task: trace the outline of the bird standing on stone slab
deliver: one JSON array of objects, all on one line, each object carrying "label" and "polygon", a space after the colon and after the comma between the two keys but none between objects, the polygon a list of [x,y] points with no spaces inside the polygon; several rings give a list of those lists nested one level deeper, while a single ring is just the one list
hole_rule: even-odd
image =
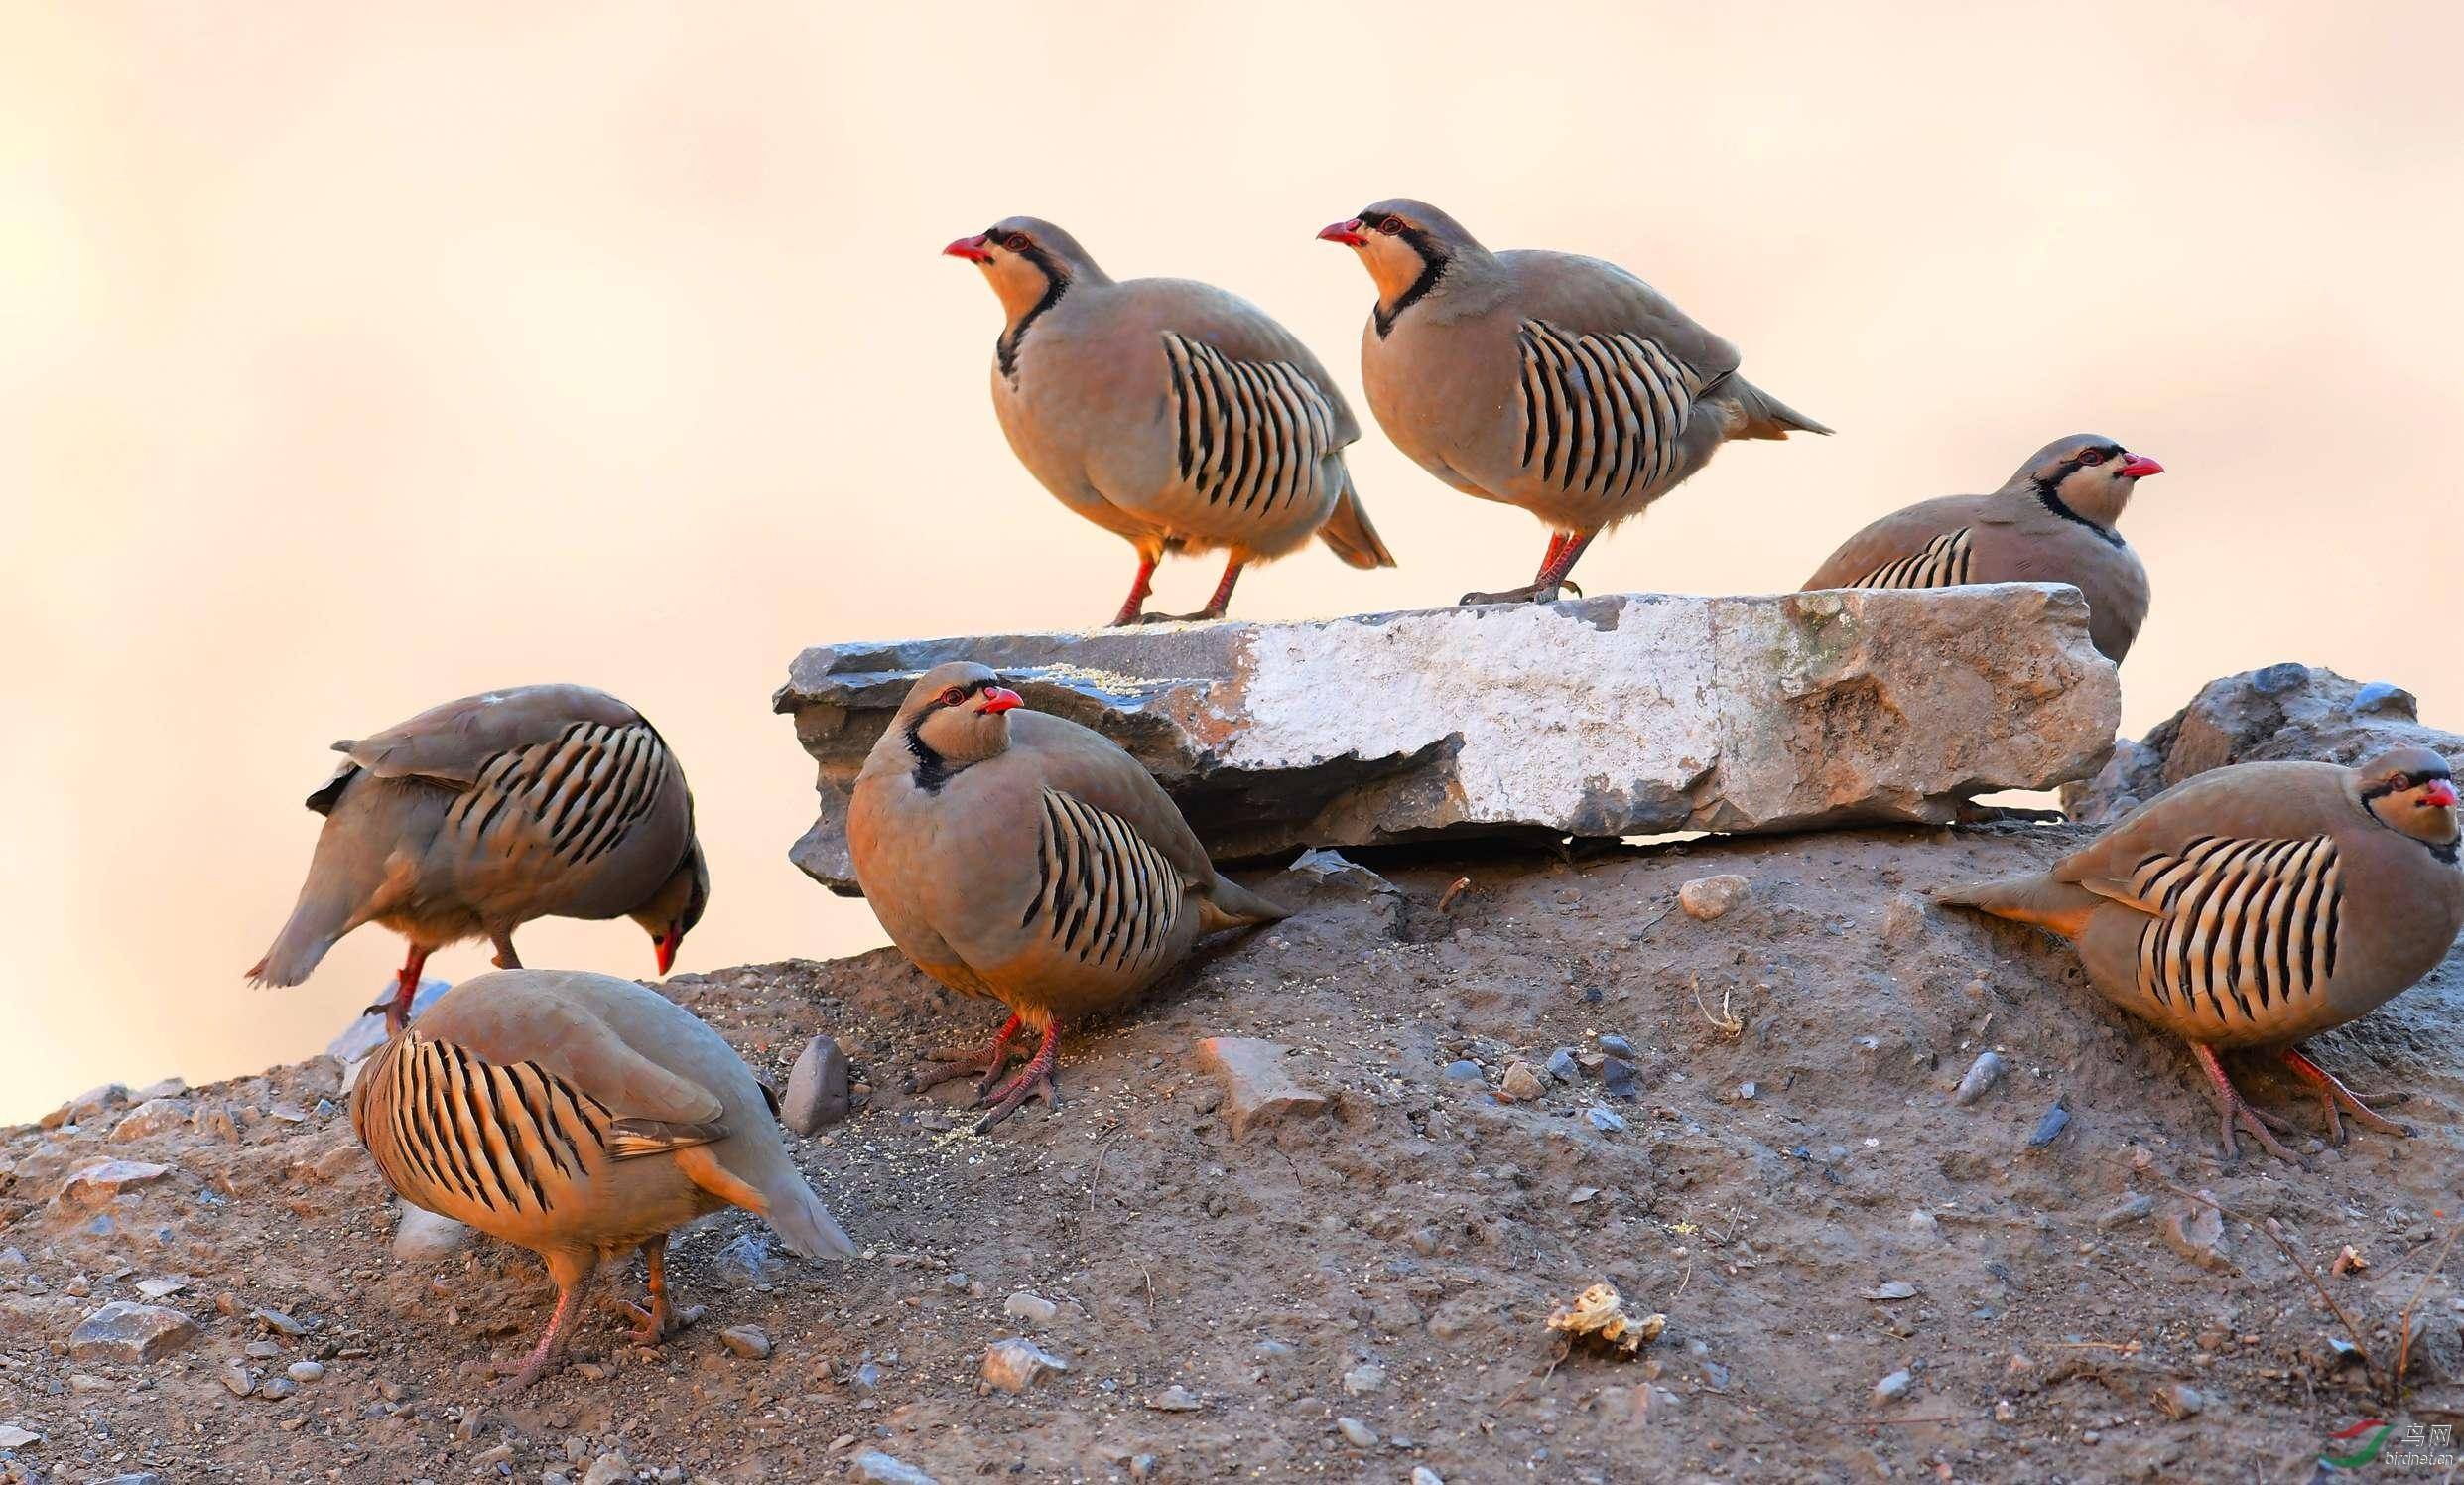
[{"label": "bird standing on stone slab", "polygon": [[[1360,437],[1355,416],[1315,355],[1256,306],[1202,283],[1162,278],[1114,282],[1067,232],[1035,218],[1014,216],[943,250],[979,266],[1007,315],[991,370],[992,397],[1001,426],[1019,460],[1064,505],[1132,543],[1139,567],[1114,625],[1161,617],[1221,618],[1244,566],[1289,554],[1315,535],[1351,567],[1368,569],[1395,565],[1361,504],[1342,452]],[[1187,616],[1145,614],[1153,571],[1166,551],[1225,551],[1222,582],[1204,608]]]},{"label": "bird standing on stone slab", "polygon": [[2115,527],[2140,478],[2163,472],[2162,465],[2102,436],[2081,435],[2055,441],[2035,453],[1994,493],[1937,498],[1907,507],[1871,524],[1848,541],[1803,585],[1806,590],[1838,588],[1911,589],[2008,582],[2059,582],[2079,588],[2090,604],[2092,642],[2117,665],[2124,659],[2145,615],[2150,596],[2145,568]]},{"label": "bird standing on stone slab", "polygon": [[630,705],[587,687],[558,684],[512,688],[449,702],[372,737],[332,744],[349,759],[306,804],[326,818],[293,915],[249,977],[260,985],[287,986],[304,982],[335,941],[370,920],[403,934],[411,944],[393,996],[379,1005],[394,1031],[407,1019],[427,957],[439,948],[473,937],[492,940],[498,968],[521,967],[510,936],[516,927],[537,917],[633,918],[651,937],[662,976],[708,904],[709,878],[694,827],[693,801],[680,765],[655,729]]},{"label": "bird standing on stone slab", "polygon": [[1631,273],[1596,258],[1539,250],[1491,252],[1444,212],[1417,201],[1379,202],[1317,235],[1355,249],[1379,292],[1362,339],[1362,375],[1371,411],[1392,442],[1433,475],[1467,494],[1524,507],[1553,532],[1535,582],[1504,593],[1465,595],[1463,603],[1553,602],[1582,552],[1601,532],[1634,516],[1700,470],[1726,440],[1830,432],[1739,376],[1740,353]]},{"label": "bird standing on stone slab", "polygon": [[[953,661],[919,678],[868,757],[853,788],[846,830],[857,882],[891,939],[927,974],[955,991],[1001,1001],[1012,1012],[988,1050],[934,1059],[910,1083],[917,1089],[966,1073],[980,1074],[976,1106],[990,1106],[976,1129],[987,1130],[1036,1094],[1054,1102],[1054,1064],[1062,1025],[1139,996],[1182,960],[1201,934],[1283,919],[1285,911],[1218,874],[1178,809],[1144,767],[1111,742],[1074,722],[1021,708],[1021,698],[982,665]],[[1014,1036],[1023,1028],[1041,1038],[1027,1066],[1000,1084]]]},{"label": "bird standing on stone slab", "polygon": [[668,1232],[729,1205],[760,1215],[791,1251],[810,1259],[852,1255],[856,1250],[791,1160],[761,1087],[734,1049],[692,1013],[633,982],[584,972],[514,971],[481,975],[445,994],[416,1026],[400,1030],[360,1070],[349,1100],[353,1127],[387,1182],[405,1201],[541,1255],[560,1293],[548,1330],[520,1363],[498,1365],[518,1392],[560,1359],[599,1267],[638,1249],[646,1255],[650,1304],[625,1307],[639,1323],[631,1340],[653,1345],[700,1314],[672,1307],[663,1267]]},{"label": "bird standing on stone slab", "polygon": [[2188,1040],[2221,1113],[2226,1156],[2235,1155],[2237,1125],[2282,1158],[2303,1164],[2269,1132],[2290,1127],[2245,1102],[2218,1061],[2217,1050],[2269,1046],[2321,1099],[2331,1139],[2343,1139],[2339,1108],[2373,1129],[2407,1135],[2301,1053],[2295,1042],[2362,1016],[2421,979],[2440,962],[2464,925],[2464,867],[2459,867],[2458,795],[2447,760],[2429,749],[2402,745],[2353,768],[2318,762],[2253,762],[2214,769],[2170,788],[2044,873],[1961,888],[1936,899],[2043,927],[2073,942],[2096,988],[2116,1005]]}]

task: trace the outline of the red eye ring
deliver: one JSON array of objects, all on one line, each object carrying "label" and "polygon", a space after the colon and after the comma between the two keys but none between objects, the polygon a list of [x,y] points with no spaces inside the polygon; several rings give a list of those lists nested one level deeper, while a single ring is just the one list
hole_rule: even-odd
[{"label": "red eye ring", "polygon": [[940,703],[945,706],[957,706],[965,700],[966,692],[963,687],[953,686],[946,689],[939,698]]},{"label": "red eye ring", "polygon": [[2103,450],[2090,449],[2082,453],[2078,458],[2079,463],[2086,466],[2102,465],[2108,457]]},{"label": "red eye ring", "polygon": [[1402,222],[1397,218],[1390,215],[1381,219],[1377,224],[1377,230],[1383,234],[1392,235],[1399,233],[1402,228]]},{"label": "red eye ring", "polygon": [[1001,245],[1013,252],[1023,252],[1032,244],[1025,233],[1011,233],[1004,238]]}]

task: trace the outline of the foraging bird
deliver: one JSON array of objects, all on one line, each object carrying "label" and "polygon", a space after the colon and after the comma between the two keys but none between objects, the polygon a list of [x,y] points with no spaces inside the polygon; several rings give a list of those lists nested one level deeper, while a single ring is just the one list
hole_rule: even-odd
[{"label": "foraging bird", "polygon": [[353,1127],[387,1182],[405,1201],[539,1254],[560,1292],[547,1332],[510,1372],[509,1392],[525,1388],[561,1357],[601,1263],[640,1250],[647,1256],[649,1306],[624,1306],[639,1323],[631,1340],[654,1345],[700,1313],[671,1306],[664,1270],[667,1235],[677,1227],[729,1205],[760,1215],[790,1250],[808,1259],[852,1255],[855,1248],[791,1160],[761,1086],[731,1046],[692,1013],[632,981],[583,972],[511,971],[476,976],[444,995],[415,1026],[399,1029],[360,1072],[349,1099]]},{"label": "foraging bird", "polygon": [[511,932],[536,917],[631,918],[653,937],[658,972],[663,976],[708,903],[709,878],[694,827],[693,802],[681,766],[655,729],[629,705],[588,687],[556,684],[499,690],[443,704],[381,734],[332,744],[349,759],[306,804],[326,818],[294,913],[249,977],[262,986],[290,986],[305,980],[335,941],[370,920],[405,935],[410,947],[393,996],[381,1005],[394,1031],[406,1020],[428,955],[469,938],[489,938],[498,968],[520,968]]},{"label": "foraging bird", "polygon": [[1342,454],[1361,431],[1341,392],[1309,349],[1253,304],[1202,283],[1164,278],[1114,282],[1067,232],[1032,217],[1011,217],[943,250],[979,266],[1006,313],[990,380],[1000,426],[1020,461],[1065,506],[1132,543],[1139,566],[1115,626],[1163,616],[1143,613],[1156,564],[1166,551],[1225,551],[1228,562],[1219,588],[1193,620],[1222,617],[1243,567],[1288,554],[1315,535],[1351,567],[1368,569],[1395,565],[1360,502]]},{"label": "foraging bird", "polygon": [[1908,507],[1872,523],[1849,540],[1802,586],[1807,590],[1834,588],[1909,589],[2006,582],[2060,582],[2079,588],[2090,604],[2090,637],[2100,651],[2119,665],[2132,644],[2147,610],[2149,596],[2146,569],[2114,526],[2141,477],[2164,472],[2161,464],[2101,436],[2084,435],[2053,441],[2028,459],[2000,489],[1988,494],[1941,497]]},{"label": "foraging bird", "polygon": [[1582,552],[1601,532],[1636,515],[1702,468],[1725,440],[1830,432],[1740,377],[1740,353],[1631,273],[1596,258],[1540,250],[1490,251],[1447,214],[1419,201],[1383,201],[1317,234],[1356,251],[1380,295],[1362,337],[1362,373],[1370,408],[1391,441],[1433,475],[1467,494],[1525,507],[1552,528],[1551,540],[1534,584],[1505,593],[1465,595],[1465,603],[1552,602]]},{"label": "foraging bird", "polygon": [[2096,988],[2116,1005],[2188,1040],[2222,1116],[2225,1151],[2233,1156],[2237,1124],[2278,1156],[2298,1162],[2268,1131],[2289,1127],[2244,1102],[2216,1057],[2217,1048],[2269,1047],[2320,1097],[2331,1137],[2342,1140],[2339,1107],[2370,1128],[2407,1135],[2297,1050],[2298,1040],[2355,1019],[2411,986],[2437,965],[2464,926],[2464,867],[2459,867],[2458,795],[2447,760],[2426,748],[2400,745],[2352,768],[2321,762],[2251,762],[2210,770],[2166,790],[2044,873],[1961,888],[1936,899],[2048,929],[2074,943]]},{"label": "foraging bird", "polygon": [[[847,832],[857,881],[891,939],[925,972],[956,992],[999,1000],[1013,1012],[985,1052],[935,1059],[912,1080],[917,1089],[968,1072],[981,1073],[976,1104],[991,1106],[976,1129],[988,1129],[1036,1094],[1054,1103],[1053,1071],[1061,1025],[1138,996],[1179,963],[1202,933],[1280,920],[1286,912],[1218,874],[1176,806],[1144,768],[1106,738],[1065,719],[1020,708],[1022,699],[982,665],[953,661],[917,680],[861,769],[852,792]],[[1041,1036],[1028,1066],[996,1089],[1013,1037],[1022,1027]]]}]

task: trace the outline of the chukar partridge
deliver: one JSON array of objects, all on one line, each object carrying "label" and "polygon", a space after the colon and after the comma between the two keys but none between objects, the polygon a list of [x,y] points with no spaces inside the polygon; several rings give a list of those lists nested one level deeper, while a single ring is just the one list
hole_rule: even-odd
[{"label": "chukar partridge", "polygon": [[[1174,967],[1205,932],[1280,920],[1286,912],[1217,873],[1174,803],[1140,764],[1100,734],[1058,717],[1019,709],[1022,699],[982,665],[954,661],[919,678],[869,755],[854,784],[847,829],[857,882],[891,939],[925,972],[956,992],[1002,1001],[1012,1013],[984,1053],[936,1058],[911,1081],[918,1089],[966,1072],[981,1074],[976,1103],[990,1108],[976,1128],[988,1129],[1036,1094],[1054,1103],[1053,1070],[1062,1025],[1136,997]],[[995,1087],[1020,1028],[1040,1035],[1027,1067]]]},{"label": "chukar partridge", "polygon": [[1443,211],[1420,202],[1396,198],[1322,229],[1318,237],[1354,248],[1379,293],[1362,338],[1362,376],[1376,421],[1399,448],[1437,478],[1466,493],[1526,508],[1551,528],[1552,536],[1534,584],[1507,593],[1465,595],[1464,604],[1554,600],[1582,552],[1601,532],[1635,516],[1702,468],[1724,441],[1831,431],[1782,404],[1739,376],[1740,352],[1624,269],[1594,258],[1541,250],[1491,251]]},{"label": "chukar partridge", "polygon": [[306,804],[326,818],[293,915],[249,977],[260,985],[287,986],[304,982],[333,943],[364,922],[376,921],[409,939],[409,952],[386,1010],[391,1030],[406,1020],[427,957],[438,948],[472,938],[491,939],[499,968],[520,968],[511,935],[517,926],[538,917],[631,918],[652,936],[659,974],[668,973],[678,946],[705,912],[710,880],[695,831],[692,798],[680,765],[655,729],[631,706],[586,686],[550,684],[495,691],[443,704],[375,736],[333,743],[348,760]]},{"label": "chukar partridge", "polygon": [[2115,527],[2140,478],[2163,472],[2162,465],[2099,435],[2079,435],[2050,443],[2028,459],[2000,489],[1988,494],[1943,497],[1907,507],[1868,525],[1830,557],[1803,588],[1930,588],[2002,582],[2060,582],[2079,588],[2090,604],[2092,641],[2103,654],[2120,664],[2148,610],[2149,592],[2145,568]]},{"label": "chukar partridge", "polygon": [[2419,980],[2439,963],[2464,926],[2464,868],[2459,867],[2457,793],[2447,760],[2424,748],[2403,745],[2353,768],[2322,762],[2253,762],[2209,770],[2168,789],[2042,874],[1960,888],[1937,900],[2043,927],[2073,942],[2097,990],[2121,1007],[2188,1040],[2221,1113],[2226,1154],[2234,1154],[2236,1125],[2288,1161],[2295,1159],[2268,1131],[2281,1121],[2245,1103],[2215,1055],[2220,1048],[2270,1047],[2322,1099],[2331,1138],[2342,1139],[2339,1107],[2374,1129],[2403,1134],[2296,1048],[2298,1040],[2362,1016]]},{"label": "chukar partridge", "polygon": [[640,1323],[632,1340],[652,1345],[700,1313],[671,1307],[663,1266],[668,1232],[728,1205],[760,1215],[788,1248],[807,1259],[852,1255],[854,1247],[794,1165],[755,1075],[727,1043],[693,1014],[632,981],[576,971],[509,971],[476,976],[444,995],[416,1025],[397,1031],[360,1071],[349,1101],[353,1127],[387,1182],[404,1200],[539,1254],[560,1291],[548,1331],[511,1372],[510,1391],[526,1387],[561,1356],[601,1263],[642,1250],[648,1265],[649,1306],[626,1306]]},{"label": "chukar partridge", "polygon": [[1033,217],[1011,217],[944,249],[980,267],[1007,316],[990,376],[1000,426],[1020,461],[1064,505],[1134,546],[1139,567],[1114,625],[1156,616],[1143,613],[1156,564],[1165,552],[1223,550],[1228,562],[1216,594],[1191,619],[1221,618],[1244,566],[1288,554],[1316,536],[1350,566],[1365,569],[1395,565],[1361,504],[1342,454],[1360,430],[1341,392],[1309,349],[1253,304],[1203,283],[1168,279],[1112,280],[1067,232]]}]

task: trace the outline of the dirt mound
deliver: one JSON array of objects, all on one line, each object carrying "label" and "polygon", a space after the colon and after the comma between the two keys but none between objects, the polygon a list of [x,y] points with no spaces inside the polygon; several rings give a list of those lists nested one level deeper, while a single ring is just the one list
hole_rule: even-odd
[{"label": "dirt mound", "polygon": [[[392,1257],[385,1193],[334,1108],[337,1067],[322,1061],[188,1095],[197,1110],[232,1110],[232,1140],[206,1112],[115,1143],[109,1115],[0,1143],[0,1421],[42,1436],[7,1455],[21,1478],[895,1478],[877,1452],[942,1479],[1441,1479],[2299,1477],[2328,1433],[2366,1417],[2452,1422],[2463,1404],[2454,1287],[2433,1279],[2420,1302],[2413,1397],[2392,1413],[2336,1342],[2394,1361],[2394,1326],[2452,1227],[2464,1117],[2458,963],[2317,1050],[2358,1088],[2408,1088],[2415,1141],[2360,1135],[2305,1173],[2253,1158],[2220,1168],[2213,1116],[2179,1047],[2103,1006],[2063,950],[2032,932],[1930,909],[1927,888],[2045,861],[2079,838],[2071,829],[1996,827],[1696,843],[1574,860],[1491,855],[1262,883],[1302,907],[1289,922],[1216,947],[1136,1012],[1065,1043],[1062,1105],[974,1138],[947,1101],[895,1091],[908,1058],[992,1029],[982,1005],[953,1001],[889,953],[678,978],[667,987],[779,1079],[810,1034],[830,1030],[854,1059],[858,1113],[798,1148],[867,1260],[833,1269],[789,1268],[732,1212],[688,1234],[670,1271],[707,1319],[659,1351],[608,1354],[499,1406],[459,1364],[527,1342],[551,1297],[535,1260],[488,1243],[422,1263]],[[1207,1036],[1263,1038],[1290,1049],[1277,1071],[1310,1094],[1234,1141],[1223,1084],[1195,1050]],[[1604,1279],[1666,1329],[1629,1360],[1590,1347],[1560,1358],[1546,1316]],[[199,1333],[154,1361],[111,1361],[70,1333],[111,1299],[179,1308]],[[980,1390],[986,1348],[1018,1335],[1069,1365],[1013,1393]],[[54,1201],[73,1171],[112,1156],[172,1168],[83,1207]],[[1677,908],[1682,883],[1722,873],[1747,878],[1747,900],[1707,922]],[[2369,1267],[2324,1281],[2361,1332],[2346,1329],[2255,1220],[2324,1273],[2348,1244]],[[1964,1106],[1950,1092],[1989,1049],[2007,1071]],[[2289,1084],[2250,1069],[2246,1087],[2309,1124]],[[2236,1215],[2211,1235],[2176,1188],[2209,1191]],[[722,1327],[761,1330],[768,1359],[737,1355]]]}]

